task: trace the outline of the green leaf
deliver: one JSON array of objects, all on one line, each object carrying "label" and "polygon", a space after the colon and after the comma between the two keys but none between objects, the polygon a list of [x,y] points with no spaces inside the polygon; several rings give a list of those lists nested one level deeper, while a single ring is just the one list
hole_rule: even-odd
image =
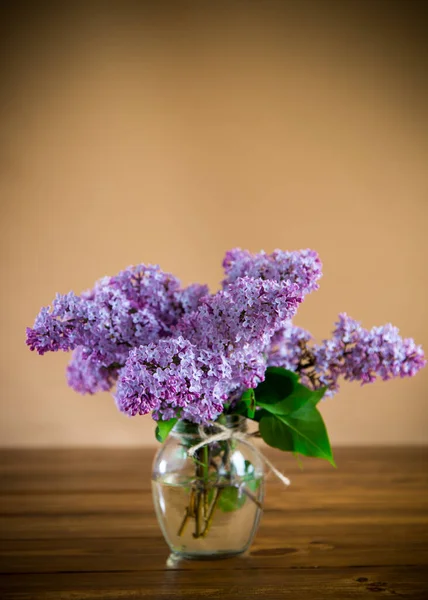
[{"label": "green leaf", "polygon": [[[222,488],[218,502],[218,508],[224,512],[232,512],[239,509],[244,505],[247,498],[246,494],[242,490],[239,494],[239,490],[237,487],[230,486]],[[249,461],[245,459],[245,474],[240,476],[240,480],[244,482],[247,488],[254,493],[259,487],[261,482],[260,478],[256,478],[254,465]],[[210,503],[212,500],[213,494],[211,489],[210,494]]]},{"label": "green leaf", "polygon": [[258,405],[273,414],[282,415],[286,415],[293,414],[297,411],[301,410],[304,406],[308,405],[310,407],[316,406],[323,396],[326,388],[313,391],[299,383],[297,383],[292,393],[287,397],[273,404],[271,403],[258,402]]},{"label": "green leaf", "polygon": [[249,461],[245,459],[245,471],[246,473],[242,479],[245,481],[245,485],[253,492],[257,490],[260,485],[260,478],[255,478],[255,469],[253,464]]},{"label": "green leaf", "polygon": [[255,411],[255,413],[253,419],[254,421],[259,422],[263,417],[264,416],[269,414],[270,413],[266,410],[259,408]]},{"label": "green leaf", "polygon": [[161,443],[165,441],[169,434],[171,430],[174,426],[178,420],[177,418],[174,418],[164,421],[161,420],[157,422],[157,426],[155,432],[156,439]]},{"label": "green leaf", "polygon": [[241,398],[234,412],[245,415],[249,418],[254,418],[255,408],[255,396],[254,389],[250,388],[245,390],[241,397]]},{"label": "green leaf", "polygon": [[299,379],[299,377],[298,373],[286,369],[282,367],[268,367],[266,371],[267,374],[269,375],[273,374],[280,375],[287,378],[295,383],[298,383]]},{"label": "green leaf", "polygon": [[311,390],[311,395],[310,402],[314,405],[312,406],[316,406],[324,396],[327,390],[327,387],[323,387],[316,390]]},{"label": "green leaf", "polygon": [[242,415],[248,418],[254,419],[255,409],[255,396],[254,391],[251,387],[250,389],[245,390],[236,406],[233,408],[232,414]]},{"label": "green leaf", "polygon": [[280,368],[269,368],[266,373],[265,381],[259,384],[255,391],[258,409],[253,420],[258,420],[260,433],[265,442],[272,446],[283,450],[310,456],[322,457],[335,465],[326,429],[321,415],[316,407],[326,391],[325,388],[314,391],[299,383],[297,374]]},{"label": "green leaf", "polygon": [[244,504],[246,500],[246,496],[243,492],[239,496],[239,489],[235,487],[226,487],[221,490],[220,496],[218,502],[218,506],[221,511],[226,512],[232,512],[241,508]]},{"label": "green leaf", "polygon": [[262,418],[259,425],[259,431],[262,438],[267,444],[275,448],[285,451],[295,452],[292,430],[281,420],[276,415],[268,414]]},{"label": "green leaf", "polygon": [[261,419],[259,427],[260,433],[264,441],[269,445],[284,451],[297,452],[303,455],[313,457],[319,457],[325,459],[335,466],[331,448],[325,425],[321,415],[317,408],[312,403],[308,403],[299,410],[291,414],[285,415],[279,415],[269,414]]},{"label": "green leaf", "polygon": [[295,373],[279,367],[271,367],[266,370],[265,380],[259,384],[255,390],[255,395],[257,404],[273,404],[282,400],[290,395],[298,384],[298,375]]}]

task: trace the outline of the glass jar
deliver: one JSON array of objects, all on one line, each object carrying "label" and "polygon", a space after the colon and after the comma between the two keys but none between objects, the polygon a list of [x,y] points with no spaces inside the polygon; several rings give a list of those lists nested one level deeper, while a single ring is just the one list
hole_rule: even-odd
[{"label": "glass jar", "polygon": [[[234,555],[245,552],[251,544],[257,530],[261,514],[264,489],[264,465],[256,449],[248,437],[244,440],[232,436],[237,433],[246,433],[246,421],[243,416],[221,416],[223,426],[232,437],[212,442],[206,438],[226,431],[215,426],[202,427],[182,421],[177,422],[167,439],[157,453],[153,465],[152,486],[154,503],[158,520],[165,539],[174,555],[189,558],[197,558]],[[205,440],[208,442],[195,451],[193,456],[189,455],[189,449]]]}]

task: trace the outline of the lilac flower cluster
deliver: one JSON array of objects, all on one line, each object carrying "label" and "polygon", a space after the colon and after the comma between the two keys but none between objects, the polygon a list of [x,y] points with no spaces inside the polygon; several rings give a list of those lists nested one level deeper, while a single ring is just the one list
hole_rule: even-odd
[{"label": "lilac flower cluster", "polygon": [[200,424],[216,418],[222,411],[224,402],[239,388],[255,387],[264,377],[267,357],[265,353],[272,337],[284,321],[291,318],[295,313],[302,296],[297,285],[287,282],[266,281],[244,277],[237,280],[226,289],[202,299],[198,309],[184,316],[175,329],[177,337],[133,350],[118,380],[116,401],[120,410],[132,415],[154,411],[154,416],[168,419],[179,411],[181,417]]},{"label": "lilac flower cluster", "polygon": [[41,354],[56,350],[73,351],[67,373],[69,385],[82,394],[110,390],[117,381],[115,399],[119,410],[131,416],[152,412],[154,419],[182,418],[197,423],[204,423],[216,419],[225,407],[246,388],[254,388],[264,379],[267,366],[281,366],[299,373],[304,384],[314,387],[327,386],[330,392],[336,391],[339,377],[364,383],[380,378],[413,375],[425,364],[423,350],[410,339],[402,339],[392,325],[365,330],[359,323],[342,314],[331,339],[319,345],[313,344],[311,334],[290,322],[305,294],[317,289],[322,270],[318,254],[310,250],[253,254],[239,249],[228,251],[223,263],[226,277],[219,292],[209,296],[206,286],[194,285],[183,289],[176,278],[154,266],[139,265],[100,280],[93,289],[78,296],[72,293],[57,296],[50,307],[42,308],[33,327],[27,330],[27,345]]},{"label": "lilac flower cluster", "polygon": [[109,391],[113,386],[117,379],[120,366],[119,364],[112,364],[106,367],[99,363],[92,355],[88,356],[85,355],[85,350],[83,346],[79,346],[73,351],[71,359],[67,367],[67,380],[70,387],[82,394],[88,393],[92,394],[103,391]]},{"label": "lilac flower cluster", "polygon": [[338,379],[343,378],[350,381],[359,381],[363,384],[372,382],[379,378],[386,380],[396,377],[414,376],[426,363],[422,347],[415,344],[413,339],[401,337],[397,328],[389,324],[368,330],[363,328],[360,323],[342,313],[339,317],[331,339],[324,340],[322,344],[309,346],[311,338],[309,333],[289,323],[273,341],[269,355],[269,366],[280,366],[301,373],[303,383],[316,387],[326,386],[330,395],[338,390]]},{"label": "lilac flower cluster", "polygon": [[43,354],[48,351],[67,351],[77,349],[68,368],[68,383],[78,391],[92,393],[96,391],[110,389],[118,375],[118,371],[125,363],[130,350],[135,347],[155,342],[170,335],[174,326],[183,315],[195,309],[201,297],[209,292],[205,286],[194,285],[182,290],[178,280],[171,275],[163,272],[156,266],[140,266],[128,268],[112,278],[106,277],[97,282],[94,289],[77,296],[71,292],[65,295],[57,295],[50,308],[42,308],[32,329],[27,329],[27,343],[31,349]]},{"label": "lilac flower cluster", "polygon": [[318,255],[315,251],[308,249],[297,251],[282,251],[277,249],[271,255],[264,252],[256,254],[237,248],[227,252],[224,259],[223,264],[226,275],[223,286],[227,285],[244,276],[280,282],[287,281],[298,285],[303,296],[318,289],[318,281],[322,274],[322,265]]},{"label": "lilac flower cluster", "polygon": [[294,325],[289,321],[273,336],[269,350],[269,366],[282,367],[291,371],[296,371],[301,363],[303,356],[303,349],[312,339],[311,334],[304,329]]},{"label": "lilac flower cluster", "polygon": [[242,347],[248,344],[256,345],[258,351],[263,350],[282,323],[294,315],[302,298],[301,292],[298,285],[288,282],[265,281],[248,277],[243,277],[236,280],[225,289],[214,295],[203,298],[197,310],[184,316],[177,327],[183,336],[193,340],[199,347],[206,348],[216,351],[224,351],[229,348]]},{"label": "lilac flower cluster", "polygon": [[209,352],[200,349],[180,335],[179,337],[160,340],[157,344],[142,346],[131,351],[126,365],[118,381],[116,400],[119,409],[131,416],[154,411],[154,418],[168,419],[180,414],[181,418],[197,422],[208,421],[217,417],[222,411],[224,402],[227,398],[227,394],[231,368],[224,356],[216,356]]}]

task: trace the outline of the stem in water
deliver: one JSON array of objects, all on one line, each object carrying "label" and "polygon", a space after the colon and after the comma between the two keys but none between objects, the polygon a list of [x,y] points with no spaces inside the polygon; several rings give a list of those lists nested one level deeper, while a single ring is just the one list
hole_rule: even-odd
[{"label": "stem in water", "polygon": [[202,537],[206,537],[207,534],[211,526],[215,510],[217,506],[222,490],[222,488],[217,488],[215,494],[214,499],[212,503],[208,517],[206,521],[205,527],[202,533]]}]

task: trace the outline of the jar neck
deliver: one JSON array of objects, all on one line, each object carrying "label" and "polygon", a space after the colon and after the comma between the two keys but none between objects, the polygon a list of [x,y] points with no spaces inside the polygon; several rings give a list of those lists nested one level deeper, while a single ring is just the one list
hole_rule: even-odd
[{"label": "jar neck", "polygon": [[184,420],[179,420],[173,428],[171,433],[180,436],[185,436],[200,437],[201,433],[201,428],[205,435],[213,435],[221,431],[220,427],[216,427],[217,423],[222,426],[233,431],[246,433],[247,429],[247,422],[246,418],[240,415],[221,415],[217,421],[209,425],[200,425]]}]

